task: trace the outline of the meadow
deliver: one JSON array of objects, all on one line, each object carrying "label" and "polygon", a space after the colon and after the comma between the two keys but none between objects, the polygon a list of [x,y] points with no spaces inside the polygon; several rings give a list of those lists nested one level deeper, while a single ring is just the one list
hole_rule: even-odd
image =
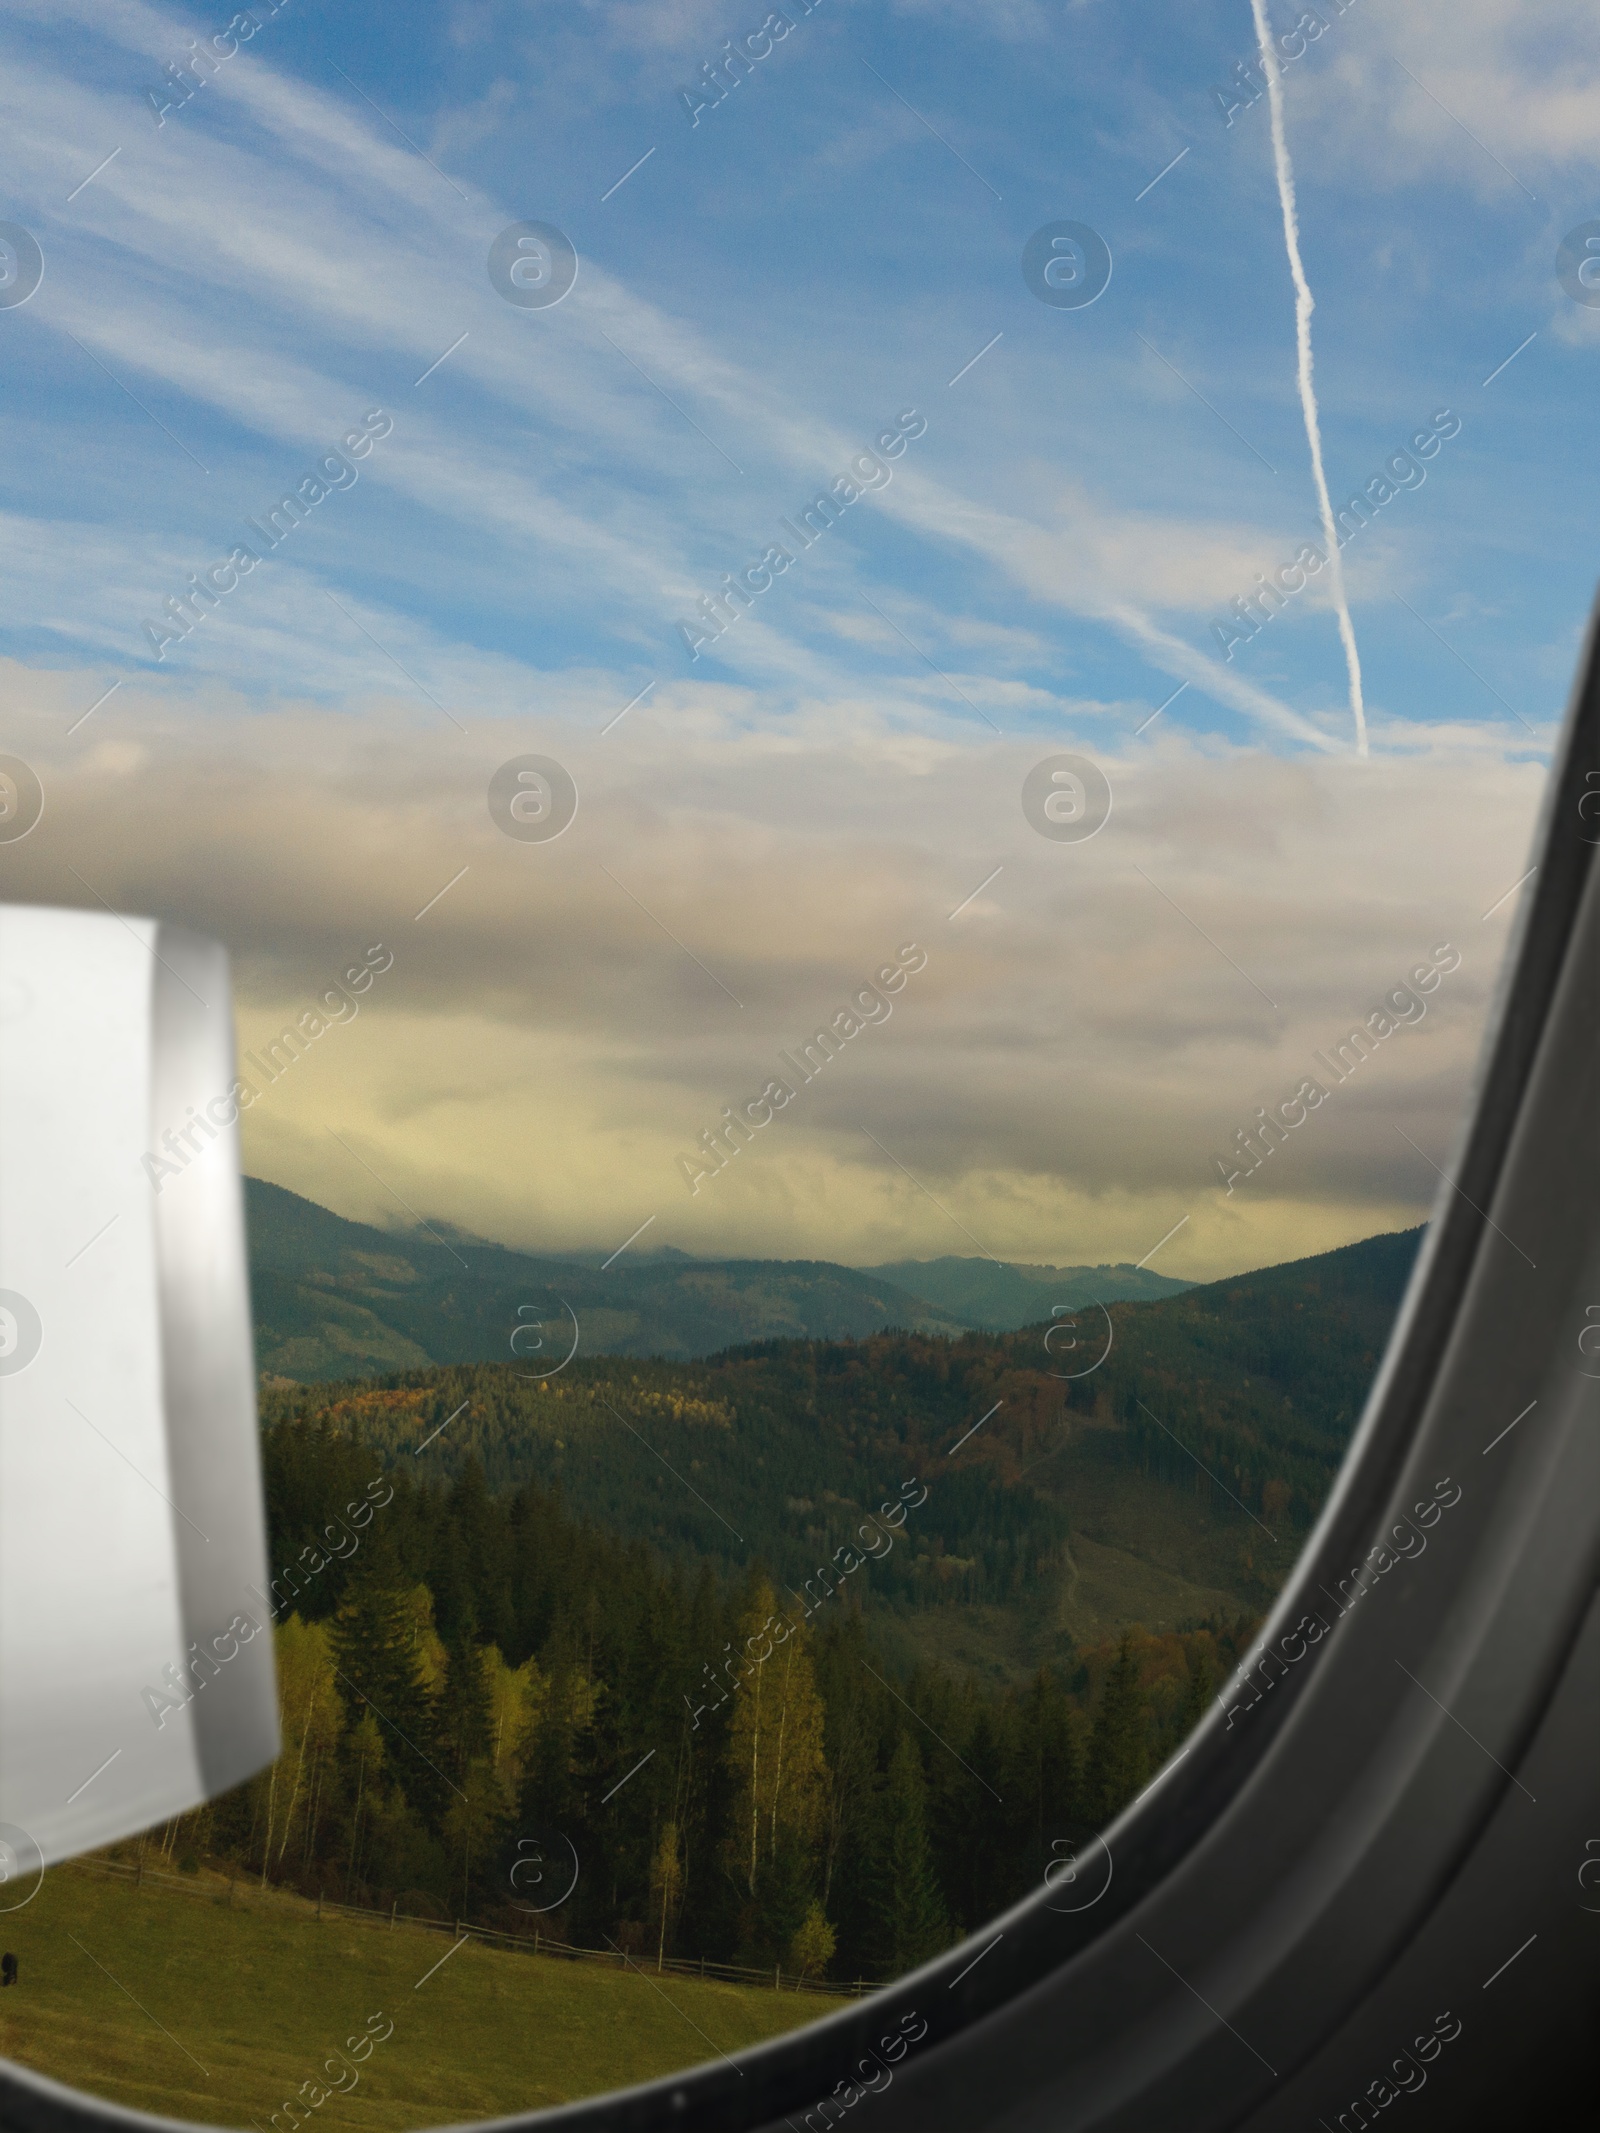
[{"label": "meadow", "polygon": [[[552,2106],[582,2095],[643,2081],[791,2029],[842,2004],[834,1999],[528,1955],[411,1924],[318,1913],[316,1902],[217,1875],[114,1877],[91,1861],[52,1870],[30,1903],[0,1917],[0,1944],[19,1958],[19,1981],[0,1998],[0,2055],[123,2105],[183,2119],[265,2129],[303,2084],[320,2082],[327,2100],[295,2115],[318,2131],[407,2129]],[[347,2046],[350,2038],[373,2040],[364,2054]]]}]

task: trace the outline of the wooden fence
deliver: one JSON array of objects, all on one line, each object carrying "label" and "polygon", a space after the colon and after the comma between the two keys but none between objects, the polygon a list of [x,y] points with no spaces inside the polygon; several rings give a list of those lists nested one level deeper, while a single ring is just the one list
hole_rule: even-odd
[{"label": "wooden fence", "polygon": [[[593,1962],[647,1974],[668,1974],[832,1997],[859,1998],[877,1988],[863,1981],[841,1984],[783,1973],[780,1965],[772,1971],[699,1959],[671,1957],[636,1959],[619,1948],[586,1949],[552,1938],[536,1928],[531,1935],[517,1935],[459,1920],[441,1920],[398,1911],[398,1898],[388,1913],[373,1907],[337,1903],[318,1895],[317,1917],[326,1912],[393,1929],[399,1924],[415,1929],[445,1932],[457,1939],[467,1937],[530,1955],[568,1961]],[[215,1884],[196,1877],[145,1868],[142,1857],[136,1865],[92,1855],[67,1862],[73,1869],[104,1874],[192,1894],[206,1894],[217,1900]],[[251,1904],[266,1898],[301,1904],[309,1900],[267,1885],[254,1885],[254,1877],[241,1876],[227,1883],[227,1901],[234,1902],[236,1890],[246,1886]]]}]

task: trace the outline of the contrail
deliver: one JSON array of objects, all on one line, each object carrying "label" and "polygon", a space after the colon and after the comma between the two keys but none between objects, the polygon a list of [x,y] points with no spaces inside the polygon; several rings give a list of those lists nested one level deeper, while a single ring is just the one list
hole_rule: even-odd
[{"label": "contrail", "polygon": [[1289,262],[1294,285],[1297,338],[1297,379],[1325,538],[1328,544],[1332,586],[1349,676],[1349,690],[1359,756],[1367,756],[1368,747],[1360,665],[1343,577],[1342,560],[1323,465],[1319,420],[1314,387],[1310,323],[1314,305],[1299,249],[1294,177],[1285,137],[1280,74],[1262,0],[1251,0],[1253,19],[1267,77],[1274,160]]}]

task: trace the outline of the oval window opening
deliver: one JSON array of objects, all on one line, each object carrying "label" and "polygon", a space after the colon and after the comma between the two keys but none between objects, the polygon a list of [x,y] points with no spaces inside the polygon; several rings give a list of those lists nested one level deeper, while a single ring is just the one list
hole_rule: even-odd
[{"label": "oval window opening", "polygon": [[[1173,1760],[1245,1660],[1339,1473],[1440,1191],[1519,901],[1582,588],[1517,577],[1490,539],[1552,490],[1525,408],[1566,393],[1597,240],[1575,227],[1539,282],[1469,293],[1418,263],[1455,245],[1461,187],[1522,254],[1521,195],[1405,85],[1384,29],[1343,4],[1286,32],[1241,10],[1169,17],[1159,91],[1121,23],[1018,13],[622,10],[578,20],[318,18],[269,0],[227,20],[7,29],[14,195],[0,234],[14,633],[0,799],[0,2054],[98,2100],[213,2125],[422,2127],[547,2108],[739,2055],[827,2017],[969,1941],[1030,1895],[1090,1913],[1117,1874],[1103,1833]],[[1356,1565],[1302,1651],[1452,1513],[1447,1475],[1382,1561]],[[929,2031],[897,2004],[857,2082],[886,2088]]]}]

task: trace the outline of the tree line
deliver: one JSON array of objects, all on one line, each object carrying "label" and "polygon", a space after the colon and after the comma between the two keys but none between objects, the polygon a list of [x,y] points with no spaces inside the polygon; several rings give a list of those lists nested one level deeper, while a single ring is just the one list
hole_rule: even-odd
[{"label": "tree line", "polygon": [[349,1554],[319,1552],[314,1539],[380,1469],[371,1449],[300,1417],[266,1432],[263,1455],[275,1563],[297,1566],[275,1584],[282,1753],[269,1770],[163,1833],[180,1864],[208,1855],[302,1892],[463,1917],[642,1956],[685,1955],[848,1979],[892,1977],[978,1925],[1040,1881],[1059,1841],[1075,1843],[1113,1817],[1197,1721],[1255,1625],[1212,1621],[1163,1637],[1134,1631],[1013,1688],[993,1689],[929,1666],[897,1679],[874,1639],[865,1579],[806,1596],[778,1590],[760,1565],[734,1573],[660,1553],[573,1515],[557,1490],[530,1483],[493,1493],[470,1457],[451,1481],[417,1482],[404,1466],[387,1473],[380,1507]]}]

